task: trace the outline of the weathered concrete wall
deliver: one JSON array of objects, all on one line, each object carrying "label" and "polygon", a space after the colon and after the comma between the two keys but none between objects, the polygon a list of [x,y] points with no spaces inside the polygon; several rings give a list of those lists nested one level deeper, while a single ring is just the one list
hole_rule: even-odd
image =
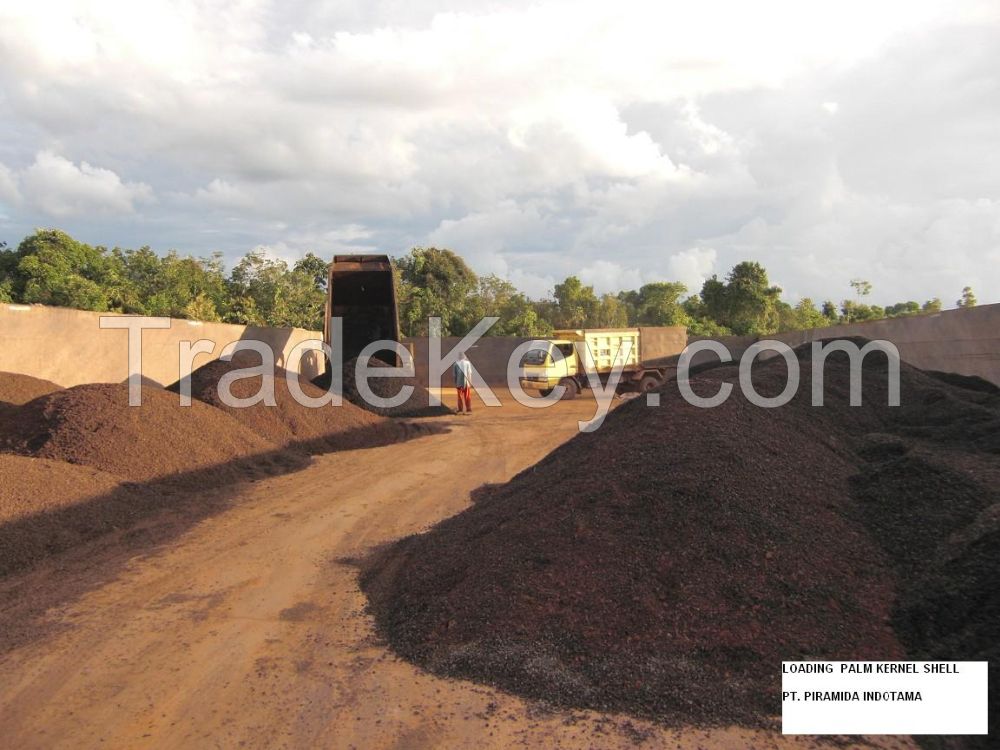
[{"label": "weathered concrete wall", "polygon": [[[533,339],[522,337],[483,337],[468,352],[469,359],[488,384],[502,386],[506,385],[507,365],[513,351],[520,345]],[[684,327],[659,327],[643,329],[653,332],[657,339],[654,343],[654,351],[658,346],[660,351],[677,351],[682,348],[686,335]],[[428,381],[428,339],[422,338],[405,338],[404,343],[411,348],[415,358],[416,376],[425,385]],[[459,343],[461,337],[443,337],[441,350],[443,356]],[[442,380],[442,384],[447,386],[452,384],[450,369]]]},{"label": "weathered concrete wall", "polygon": [[[107,314],[52,307],[0,304],[0,371],[23,373],[50,380],[64,387],[93,382],[123,382],[128,376],[128,331],[124,329],[101,329],[100,318]],[[170,329],[144,330],[142,341],[142,369],[145,380],[167,386],[178,380],[180,342],[207,339],[215,343],[213,354],[200,354],[194,362],[195,368],[220,356],[225,345],[239,340],[256,340],[270,345],[279,365],[284,366],[292,349],[306,339],[321,339],[320,333],[291,328],[269,328],[178,320],[172,320]],[[322,368],[322,359],[314,352],[308,352],[302,358],[298,369],[309,378],[319,374]]]},{"label": "weathered concrete wall", "polygon": [[[62,308],[0,304],[0,370],[29,374],[67,386],[90,382],[123,382],[127,376],[127,330],[100,329],[101,314]],[[977,375],[1000,385],[1000,303],[933,314],[779,334],[770,337],[794,346],[816,339],[844,336],[861,336],[889,340],[897,346],[903,359],[921,368]],[[180,342],[208,339],[217,344],[212,355],[198,355],[195,367],[219,356],[227,343],[240,340],[258,340],[271,346],[280,365],[285,365],[291,349],[304,340],[322,338],[320,333],[294,329],[267,328],[173,320],[170,329],[143,331],[143,373],[149,380],[166,385],[177,381],[179,370],[178,356]],[[502,386],[506,381],[506,364],[513,349],[529,339],[517,337],[486,337],[469,350],[469,358],[488,383]],[[405,339],[414,351],[418,379],[428,382],[428,346],[426,338]],[[720,337],[737,359],[756,337]],[[309,378],[319,373],[323,362],[314,352],[303,357],[300,369]],[[459,337],[442,338],[442,354],[457,345]],[[713,360],[712,354],[698,355],[694,364]],[[450,373],[444,377],[443,385],[451,385]]]},{"label": "weathered concrete wall", "polygon": [[[814,340],[853,336],[886,340],[895,345],[904,361],[921,368],[978,376],[1000,385],[1000,303],[967,309],[957,309],[931,314],[843,325],[771,335],[762,338],[777,340],[794,347]],[[758,337],[723,337],[714,339],[728,345],[734,359],[738,359]],[[693,361],[695,365],[715,360],[714,355],[706,352],[697,354]],[[701,339],[692,336],[691,342]]]},{"label": "weathered concrete wall", "polygon": [[[812,340],[848,336],[889,340],[899,349],[902,359],[918,367],[978,376],[1000,385],[1000,303],[968,309],[951,310],[938,313],[785,333],[764,337],[781,341],[793,347]],[[470,359],[489,384],[504,385],[507,359],[514,348],[528,339],[513,337],[482,338],[469,352]],[[413,347],[418,379],[427,383],[427,338],[405,339]],[[750,345],[760,339],[755,336],[723,336],[712,338],[727,345],[735,361],[739,359]],[[692,361],[694,366],[717,361],[715,354],[701,351]],[[442,353],[449,351],[460,339],[456,337],[442,338]],[[691,336],[688,344],[708,338]],[[451,383],[449,373],[443,381],[444,386]]]},{"label": "weathered concrete wall", "polygon": [[[517,337],[484,337],[468,350],[469,360],[489,385],[505,385],[507,363],[513,350],[522,343],[532,339]],[[411,347],[415,362],[416,376],[421,383],[427,384],[429,373],[429,354],[428,339],[425,337],[404,339],[404,344]],[[461,337],[442,337],[441,342],[441,353],[443,357],[459,343]],[[453,383],[450,368],[442,380],[442,385],[449,386]]]},{"label": "weathered concrete wall", "polygon": [[772,337],[793,346],[819,339],[848,336],[862,336],[869,339],[882,339],[892,342],[898,349],[903,360],[917,367],[978,376],[1000,385],[1000,303],[967,309],[958,309],[932,314],[831,327],[827,328],[781,334]]},{"label": "weathered concrete wall", "polygon": [[[755,336],[719,336],[715,337],[691,336],[688,340],[688,346],[701,341],[717,341],[725,345],[734,361],[739,360],[747,349],[759,339]],[[695,368],[705,364],[716,363],[720,360],[717,355],[710,351],[699,351],[692,356],[691,366]]]}]

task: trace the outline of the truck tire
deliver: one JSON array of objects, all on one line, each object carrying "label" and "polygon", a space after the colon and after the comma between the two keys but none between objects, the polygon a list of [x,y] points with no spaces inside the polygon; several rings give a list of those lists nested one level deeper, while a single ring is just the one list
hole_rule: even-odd
[{"label": "truck tire", "polygon": [[638,393],[647,393],[657,388],[661,385],[661,381],[657,376],[650,374],[646,374],[640,380],[638,386]]},{"label": "truck tire", "polygon": [[575,398],[579,392],[579,386],[572,378],[563,378],[558,384],[564,387],[564,391],[561,400],[570,400]]}]

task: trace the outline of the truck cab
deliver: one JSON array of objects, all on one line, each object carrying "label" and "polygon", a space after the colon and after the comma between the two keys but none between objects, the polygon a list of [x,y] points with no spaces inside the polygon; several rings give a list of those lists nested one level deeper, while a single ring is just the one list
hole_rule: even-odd
[{"label": "truck cab", "polygon": [[562,339],[534,342],[538,348],[533,348],[522,358],[522,370],[520,382],[522,388],[540,391],[545,396],[557,385],[566,378],[575,378],[580,370],[574,341]]}]

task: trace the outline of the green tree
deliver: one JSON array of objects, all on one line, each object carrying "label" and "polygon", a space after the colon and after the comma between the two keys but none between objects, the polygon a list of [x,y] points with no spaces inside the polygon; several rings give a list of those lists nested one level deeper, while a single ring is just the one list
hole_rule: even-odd
[{"label": "green tree", "polygon": [[221,321],[217,308],[214,302],[204,294],[199,294],[184,307],[181,317],[192,320],[197,320],[209,322],[216,322]]},{"label": "green tree", "polygon": [[475,291],[467,299],[461,323],[464,330],[473,327],[481,318],[489,316],[496,316],[502,319],[493,327],[497,329],[504,326],[503,311],[518,292],[512,283],[494,274],[478,277]]},{"label": "green tree", "polygon": [[865,280],[858,278],[850,280],[849,284],[855,291],[859,305],[862,298],[868,296],[872,290],[872,284]]},{"label": "green tree", "polygon": [[873,320],[881,319],[885,317],[885,313],[884,309],[878,306],[872,306],[858,303],[852,300],[844,300],[842,301],[841,309],[844,322],[863,322]]},{"label": "green tree", "polygon": [[914,301],[898,302],[885,308],[885,315],[890,318],[899,317],[916,314],[920,312],[921,308],[920,304]]},{"label": "green tree", "polygon": [[922,312],[939,312],[942,308],[943,304],[940,298],[936,297],[925,302],[922,306]]},{"label": "green tree", "polygon": [[[119,267],[120,286],[117,291],[118,303],[124,313],[151,314],[149,309],[160,307],[155,301],[150,305],[151,300],[161,289],[162,259],[147,246],[136,250],[123,250],[116,247],[111,252]],[[167,314],[157,309],[156,315]]]},{"label": "green tree", "polygon": [[304,256],[295,263],[293,267],[293,271],[306,273],[312,277],[317,288],[325,293],[327,288],[330,263],[317,256],[311,252],[307,252]]},{"label": "green tree", "polygon": [[682,306],[684,314],[684,323],[687,327],[689,335],[702,336],[730,335],[732,331],[714,320],[709,314],[701,295],[695,294],[683,301]]},{"label": "green tree", "polygon": [[268,325],[264,315],[258,308],[255,298],[247,294],[235,294],[229,298],[228,308],[225,318],[225,322],[245,325],[260,326]]},{"label": "green tree", "polygon": [[627,307],[618,296],[604,293],[598,302],[594,313],[593,326],[603,328],[621,328],[629,325],[628,312]]},{"label": "green tree", "polygon": [[969,286],[965,286],[962,291],[961,298],[956,302],[956,306],[960,308],[969,308],[977,306],[977,299],[971,287]]},{"label": "green tree", "polygon": [[325,292],[317,286],[315,276],[306,270],[293,270],[282,278],[281,282],[279,302],[276,306],[273,325],[298,327],[309,330],[323,330],[326,296]]},{"label": "green tree", "polygon": [[298,327],[315,330],[322,327],[325,302],[325,294],[317,286],[315,276],[306,269],[290,270],[284,260],[268,258],[261,250],[254,250],[247,254],[233,269],[229,280],[230,308],[226,318],[231,322],[253,325],[264,325],[286,327]]},{"label": "green tree", "polygon": [[467,302],[462,323],[462,330],[470,330],[481,319],[488,316],[498,317],[499,321],[489,330],[489,335],[535,337],[548,335],[552,329],[550,324],[540,318],[532,302],[510,282],[495,275],[491,274],[478,279],[476,292],[470,296]]},{"label": "green tree", "polygon": [[[38,230],[21,242],[15,254],[17,266],[9,277],[8,295],[27,303],[37,303],[97,311],[108,311],[120,285],[117,265],[104,249],[76,241],[66,233],[58,230]],[[7,258],[3,263],[9,268],[13,259]]]},{"label": "green tree", "polygon": [[619,291],[617,297],[625,309],[627,324],[634,327],[638,318],[638,311],[640,303],[640,293],[636,290],[627,290],[623,291]]},{"label": "green tree", "polygon": [[688,335],[693,336],[703,336],[708,337],[732,335],[732,331],[724,326],[719,324],[710,318],[704,317],[699,318],[689,318],[687,323]]},{"label": "green tree", "polygon": [[505,335],[527,337],[547,337],[552,335],[553,327],[549,321],[540,317],[531,300],[522,294],[517,294],[507,305],[501,319],[504,324],[503,328],[494,335]]},{"label": "green tree", "polygon": [[843,315],[846,322],[858,322],[873,319],[873,313],[870,307],[863,304],[861,300],[870,294],[872,287],[871,283],[865,280],[858,278],[850,280],[849,284],[856,293],[856,301],[850,304],[845,300],[842,306]]},{"label": "green tree", "polygon": [[553,296],[556,302],[556,316],[555,325],[560,328],[583,328],[596,318],[598,299],[592,286],[584,286],[577,276],[569,276],[561,283],[555,285]]},{"label": "green tree", "polygon": [[723,325],[723,321],[728,321],[729,315],[726,284],[714,275],[704,282],[700,296],[702,313],[705,317]]},{"label": "green tree", "polygon": [[845,299],[840,305],[840,310],[845,323],[862,323],[868,320],[874,320],[880,317],[871,306],[859,304],[853,300]]},{"label": "green tree", "polygon": [[839,321],[840,317],[839,311],[835,303],[831,300],[827,300],[822,303],[821,309],[821,313],[827,322],[825,324],[835,323]]},{"label": "green tree", "polygon": [[555,300],[551,299],[541,299],[539,300],[531,300],[530,303],[538,318],[541,321],[551,329],[555,329],[558,316],[558,306]]},{"label": "green tree", "polygon": [[448,249],[428,248],[415,248],[407,255],[394,261],[399,274],[398,290],[401,325],[408,335],[426,335],[428,331],[428,318],[435,315],[441,318],[442,334],[463,333],[463,325],[468,315],[469,299],[477,289],[478,278],[461,257]]},{"label": "green tree", "polygon": [[0,241],[0,302],[6,303],[15,302],[14,291],[14,276],[17,265],[17,260],[16,253],[8,249],[6,241]]},{"label": "green tree", "polygon": [[662,326],[685,325],[688,319],[680,302],[680,298],[687,290],[686,285],[675,282],[656,282],[644,285],[639,289],[635,305],[635,323],[639,325]]},{"label": "green tree", "polygon": [[738,335],[775,333],[778,326],[777,304],[782,289],[770,284],[766,271],[758,262],[745,261],[734,267],[724,283],[713,277],[705,282],[702,289],[701,298],[708,317]]},{"label": "green tree", "polygon": [[196,259],[192,257],[181,257],[174,250],[162,257],[146,246],[136,250],[115,248],[112,252],[119,265],[120,284],[118,290],[118,305],[124,312],[173,317],[196,317],[201,320],[219,321],[228,304],[226,284],[221,254],[216,254],[208,259]]},{"label": "green tree", "polygon": [[811,329],[829,325],[830,321],[815,305],[811,298],[802,298],[794,307],[779,301],[776,306],[779,318],[778,331],[786,331]]}]

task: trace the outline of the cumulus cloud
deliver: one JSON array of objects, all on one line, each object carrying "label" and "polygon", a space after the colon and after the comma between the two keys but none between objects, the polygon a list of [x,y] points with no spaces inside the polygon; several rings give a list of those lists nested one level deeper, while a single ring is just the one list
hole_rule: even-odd
[{"label": "cumulus cloud", "polygon": [[244,189],[237,186],[226,180],[215,178],[207,186],[198,188],[195,192],[193,197],[196,201],[208,206],[213,206],[228,209],[252,209],[255,203],[253,197]]},{"label": "cumulus cloud", "polygon": [[20,193],[17,184],[16,176],[13,171],[0,162],[0,202],[11,204],[19,203],[20,197]]},{"label": "cumulus cloud", "polygon": [[62,218],[94,213],[111,215],[132,213],[138,203],[148,203],[154,199],[151,187],[141,182],[125,182],[113,171],[91,165],[84,161],[78,166],[67,159],[49,151],[42,151],[37,154],[34,162],[20,173],[20,183],[25,197],[35,208],[50,216]]},{"label": "cumulus cloud", "polygon": [[635,289],[640,287],[645,283],[642,272],[638,269],[630,268],[625,268],[613,261],[603,260],[597,260],[580,270],[579,277],[584,284],[593,286],[598,294],[612,292],[624,289]]},{"label": "cumulus cloud", "polygon": [[669,262],[670,277],[685,284],[690,292],[698,293],[705,281],[717,271],[716,267],[717,253],[713,248],[691,248],[671,255]]},{"label": "cumulus cloud", "polygon": [[401,254],[416,244],[451,246],[483,273],[497,273],[539,296],[568,274],[577,274],[602,291],[663,279],[680,280],[696,291],[704,278],[746,259],[759,260],[795,294],[826,297],[858,274],[874,282],[876,301],[958,294],[950,286],[976,285],[982,300],[1000,297],[996,196],[1000,194],[999,8],[987,0],[829,3],[632,0],[614,6],[594,0],[528,0],[498,4],[489,0],[343,0],[332,2],[246,0],[237,4],[143,3],[44,0],[0,9],[0,95],[7,109],[0,182],[10,230],[26,233],[50,216],[104,244],[172,246],[198,253],[222,249],[231,260],[260,244],[292,258],[310,249],[326,254],[351,249]]},{"label": "cumulus cloud", "polygon": [[367,253],[376,250],[370,245],[371,231],[358,225],[346,225],[338,228],[319,232],[313,232],[307,229],[284,226],[279,228],[289,240],[272,243],[257,244],[253,249],[262,253],[269,258],[282,260],[292,266],[313,248],[322,247],[326,249],[328,257],[337,254]]}]

